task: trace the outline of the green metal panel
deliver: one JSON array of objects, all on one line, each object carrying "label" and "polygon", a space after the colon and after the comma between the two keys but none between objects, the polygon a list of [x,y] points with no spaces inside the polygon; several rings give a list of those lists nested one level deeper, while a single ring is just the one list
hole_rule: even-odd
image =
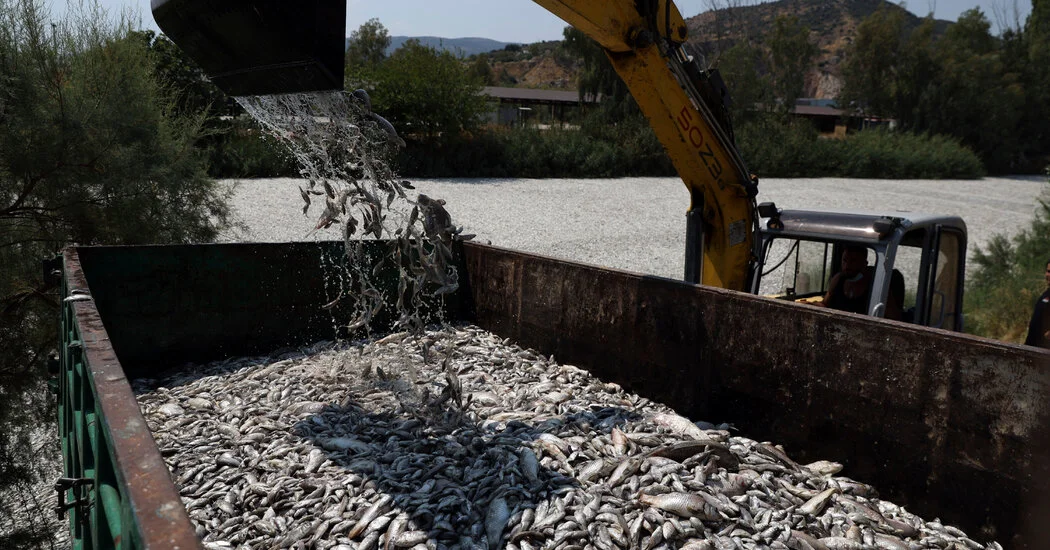
[{"label": "green metal panel", "polygon": [[[65,508],[71,536],[71,550],[141,550],[180,548],[200,548],[163,463],[135,403],[126,380],[114,355],[81,271],[75,252],[67,251],[62,287],[63,302],[59,323],[62,337],[58,376],[58,415],[64,470],[60,505]],[[168,484],[168,490],[152,491],[159,479]],[[167,518],[157,514],[144,514],[142,510],[167,510]]]},{"label": "green metal panel", "polygon": [[[60,323],[63,337],[62,351],[60,357],[58,417],[65,478],[85,480],[90,484],[64,490],[61,501],[67,503],[80,502],[67,511],[73,550],[133,548],[122,544],[122,535],[132,526],[122,521],[122,514],[127,507],[119,490],[114,489],[111,481],[115,476],[111,462],[106,459],[108,432],[102,424],[96,404],[97,399],[86,363],[83,344],[75,310],[77,301],[66,301],[62,306]],[[105,486],[110,488],[100,503],[95,488]],[[99,515],[113,516],[118,520],[99,525]],[[64,276],[62,296],[69,296],[70,288],[69,281]]]}]

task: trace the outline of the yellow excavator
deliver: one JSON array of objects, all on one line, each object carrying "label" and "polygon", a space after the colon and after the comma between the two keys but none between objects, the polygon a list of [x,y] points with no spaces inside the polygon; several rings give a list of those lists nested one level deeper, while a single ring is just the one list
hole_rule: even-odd
[{"label": "yellow excavator", "polygon": [[[534,0],[599,43],[644,113],[690,192],[691,203],[686,215],[685,281],[801,302],[820,303],[833,292],[828,286],[840,270],[843,251],[860,247],[874,254],[874,264],[866,268],[871,286],[854,312],[882,317],[892,310],[896,320],[961,331],[966,228],[959,217],[905,213],[829,212],[778,209],[773,203],[757,204],[758,179],[749,172],[737,149],[726,104],[729,94],[718,74],[687,53],[687,25],[671,0]],[[152,0],[152,11],[160,29],[203,67],[206,74],[229,95],[242,96],[343,89],[346,1],[283,2],[252,0]]]}]

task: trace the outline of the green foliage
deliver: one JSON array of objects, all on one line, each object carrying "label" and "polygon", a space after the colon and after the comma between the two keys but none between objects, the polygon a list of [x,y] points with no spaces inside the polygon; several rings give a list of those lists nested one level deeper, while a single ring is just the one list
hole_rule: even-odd
[{"label": "green foliage", "polygon": [[448,51],[439,52],[410,39],[384,61],[374,74],[375,84],[372,94],[373,108],[387,118],[404,134],[419,139],[432,140],[443,135],[452,136],[475,127],[486,107],[486,99],[480,94],[481,82],[470,76],[460,61]]},{"label": "green foliage", "polygon": [[596,42],[581,31],[571,26],[564,29],[564,48],[568,55],[576,57],[581,63],[577,86],[579,93],[586,97],[601,97],[601,108],[608,119],[621,119],[627,117],[642,117],[641,113],[629,91],[603,50]]},{"label": "green foliage", "polygon": [[826,155],[835,159],[841,176],[852,177],[900,179],[933,179],[952,178],[956,179],[977,178],[984,176],[983,164],[973,152],[953,138],[945,136],[895,132],[884,129],[857,132],[844,141],[822,140]]},{"label": "green foliage", "polygon": [[149,49],[155,80],[161,85],[164,95],[170,99],[172,111],[178,115],[200,118],[202,130],[198,136],[195,145],[197,149],[206,152],[209,176],[229,178],[299,175],[282,149],[247,120],[242,108],[205,77],[198,65],[164,35],[156,35],[151,31],[132,31],[129,35],[142,41]]},{"label": "green foliage", "polygon": [[581,129],[561,129],[539,130],[531,128],[495,128],[460,136],[432,147],[409,142],[409,149],[402,152],[399,162],[402,173],[415,177],[589,177],[670,176],[675,174],[673,166],[644,119],[614,125],[606,124],[601,113],[591,113],[583,122]]},{"label": "green foliage", "polygon": [[737,129],[738,146],[751,171],[762,177],[841,177],[906,179],[975,178],[983,176],[983,167],[978,156],[949,137],[921,135],[879,129],[863,131],[850,135],[846,140],[822,139],[808,122],[795,120],[785,124],[779,117],[766,116],[740,125]]},{"label": "green foliage", "polygon": [[477,79],[481,84],[487,86],[496,84],[497,78],[489,63],[487,55],[477,55],[471,63],[468,70],[468,75],[473,78]]},{"label": "green foliage", "polygon": [[842,67],[844,88],[840,96],[840,103],[854,105],[868,115],[892,117],[897,115],[895,97],[897,68],[900,61],[902,47],[901,38],[904,33],[904,14],[884,3],[875,13],[864,19],[858,27],[852,43],[848,49]]},{"label": "green foliage", "polygon": [[827,174],[834,168],[830,165],[833,160],[823,156],[822,143],[812,125],[804,121],[784,122],[783,118],[766,114],[737,125],[736,132],[738,147],[750,171],[761,177],[782,177],[815,176]]},{"label": "green foliage", "polygon": [[499,63],[521,61],[549,55],[553,55],[557,58],[561,58],[564,54],[563,49],[563,43],[560,41],[543,41],[525,45],[509,44],[502,49],[478,55],[488,57],[492,63]]},{"label": "green foliage", "polygon": [[980,153],[988,165],[997,168],[1010,166],[1014,153],[1019,149],[1017,126],[1024,114],[1024,91],[1018,75],[1006,72],[995,40],[989,32],[990,23],[977,8],[964,13],[934,48],[939,70],[936,82],[930,83],[926,92],[927,131],[953,135]]},{"label": "green foliage", "polygon": [[209,174],[214,177],[231,178],[276,177],[299,177],[300,173],[295,160],[285,149],[270,136],[260,129],[257,124],[247,118],[241,117],[228,122],[221,133],[213,136],[208,149],[209,157]]},{"label": "green foliage", "polygon": [[769,75],[764,70],[764,51],[760,48],[747,40],[734,45],[721,54],[718,64],[718,68],[732,97],[731,116],[739,125],[761,115],[761,111],[755,107],[760,105],[771,106],[776,104]]},{"label": "green foliage", "polygon": [[346,72],[350,73],[363,69],[375,69],[386,57],[386,50],[390,47],[391,39],[387,30],[378,19],[372,18],[363,24],[356,30],[351,33],[347,50],[345,56]]},{"label": "green foliage", "polygon": [[863,21],[843,63],[844,89],[838,100],[864,114],[896,119],[900,128],[911,132],[950,135],[975,151],[990,170],[996,173],[1026,171],[1050,150],[1049,134],[1043,121],[1050,112],[1050,97],[1044,91],[1048,85],[1046,63],[1040,62],[1043,50],[1029,46],[1039,40],[1039,18],[1034,12],[1023,35],[1012,30],[997,38],[991,34],[989,21],[979,9],[968,10],[936,41],[934,37],[934,21],[928,18],[917,28],[907,30],[901,11],[887,5]]},{"label": "green foliage", "polygon": [[774,27],[764,45],[747,40],[738,42],[722,52],[718,59],[717,67],[729,90],[732,98],[731,114],[734,121],[744,123],[769,112],[776,112],[787,116],[798,97],[802,97],[805,87],[805,73],[819,49],[809,40],[810,32],[796,17],[778,16],[774,23]]},{"label": "green foliage", "polygon": [[1046,122],[1050,117],[1050,0],[1032,0],[1032,13],[1027,20],[1023,33],[1012,40],[1013,54],[1004,60],[1013,72],[1020,73],[1025,92],[1024,116],[1020,122],[1019,135],[1021,162],[1032,162],[1042,167],[1050,158],[1050,126]]},{"label": "green foliage", "polygon": [[769,70],[773,95],[780,105],[779,109],[786,113],[794,106],[795,100],[803,95],[805,84],[805,75],[818,51],[817,46],[809,41],[810,30],[801,24],[796,16],[779,16],[775,21],[773,30],[768,42],[769,50]]},{"label": "green foliage", "polygon": [[[124,23],[115,28],[93,3],[67,21],[47,25],[48,16],[35,0],[0,0],[0,402],[6,403],[0,410],[0,493],[6,494],[55,473],[46,471],[32,440],[54,419],[50,397],[41,389],[43,360],[56,343],[57,296],[42,278],[40,262],[68,244],[126,244],[209,241],[229,222],[225,193],[206,174],[206,159],[197,145],[203,116],[179,114],[179,100],[155,80],[155,65],[147,43]],[[51,532],[11,533],[5,520],[0,547],[29,547],[47,541]],[[20,500],[0,499],[0,522]]]},{"label": "green foliage", "polygon": [[130,37],[139,39],[148,47],[156,80],[164,87],[164,92],[174,103],[174,111],[189,116],[196,116],[206,113],[206,127],[218,127],[219,117],[236,115],[244,112],[237,104],[210,81],[196,63],[164,35],[158,35],[151,31],[130,31]]},{"label": "green foliage", "polygon": [[996,235],[983,247],[977,247],[972,263],[977,266],[968,273],[965,306],[967,331],[979,335],[1018,343],[1023,342],[1035,302],[1045,288],[1044,272],[1050,252],[1050,188],[1046,188],[1038,202],[1035,215],[1029,227],[1011,238],[1001,234]]}]

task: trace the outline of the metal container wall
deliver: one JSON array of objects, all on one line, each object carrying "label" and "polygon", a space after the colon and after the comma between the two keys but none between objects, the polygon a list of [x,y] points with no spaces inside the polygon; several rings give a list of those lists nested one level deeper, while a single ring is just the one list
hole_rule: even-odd
[{"label": "metal container wall", "polygon": [[[958,524],[979,539],[994,538],[1013,548],[1050,548],[1038,520],[1047,517],[1050,369],[1045,352],[968,336],[873,319],[468,243],[462,247],[461,290],[433,307],[449,321],[467,321],[597,375],[698,418],[734,423],[748,437],[773,440],[799,459],[824,458],[844,462],[846,475],[877,486],[884,497],[907,505],[912,512]],[[268,351],[337,336],[347,313],[322,311],[318,306],[332,299],[337,278],[322,276],[340,268],[340,243],[77,248],[64,253],[65,288],[87,290],[92,298],[68,302],[63,322],[62,429],[67,476],[93,479],[86,493],[96,504],[71,519],[78,548],[197,548],[198,542],[126,380],[183,364]]]}]

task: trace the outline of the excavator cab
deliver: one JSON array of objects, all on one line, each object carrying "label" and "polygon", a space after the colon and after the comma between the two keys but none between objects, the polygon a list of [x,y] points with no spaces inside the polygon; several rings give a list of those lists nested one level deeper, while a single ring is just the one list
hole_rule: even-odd
[{"label": "excavator cab", "polygon": [[805,303],[819,302],[828,291],[830,280],[840,269],[843,251],[848,247],[862,247],[868,251],[868,273],[873,283],[865,313],[872,316],[893,318],[909,323],[956,331],[963,330],[963,284],[967,239],[965,222],[959,217],[904,213],[828,212],[761,208],[768,215],[762,219],[759,232],[758,261],[750,282],[753,293],[775,298]]},{"label": "excavator cab", "polygon": [[211,80],[229,96],[265,95],[343,89],[346,7],[346,1],[318,0],[303,0],[296,2],[233,0],[152,0],[151,9],[157,24],[164,34],[196,61]]}]

